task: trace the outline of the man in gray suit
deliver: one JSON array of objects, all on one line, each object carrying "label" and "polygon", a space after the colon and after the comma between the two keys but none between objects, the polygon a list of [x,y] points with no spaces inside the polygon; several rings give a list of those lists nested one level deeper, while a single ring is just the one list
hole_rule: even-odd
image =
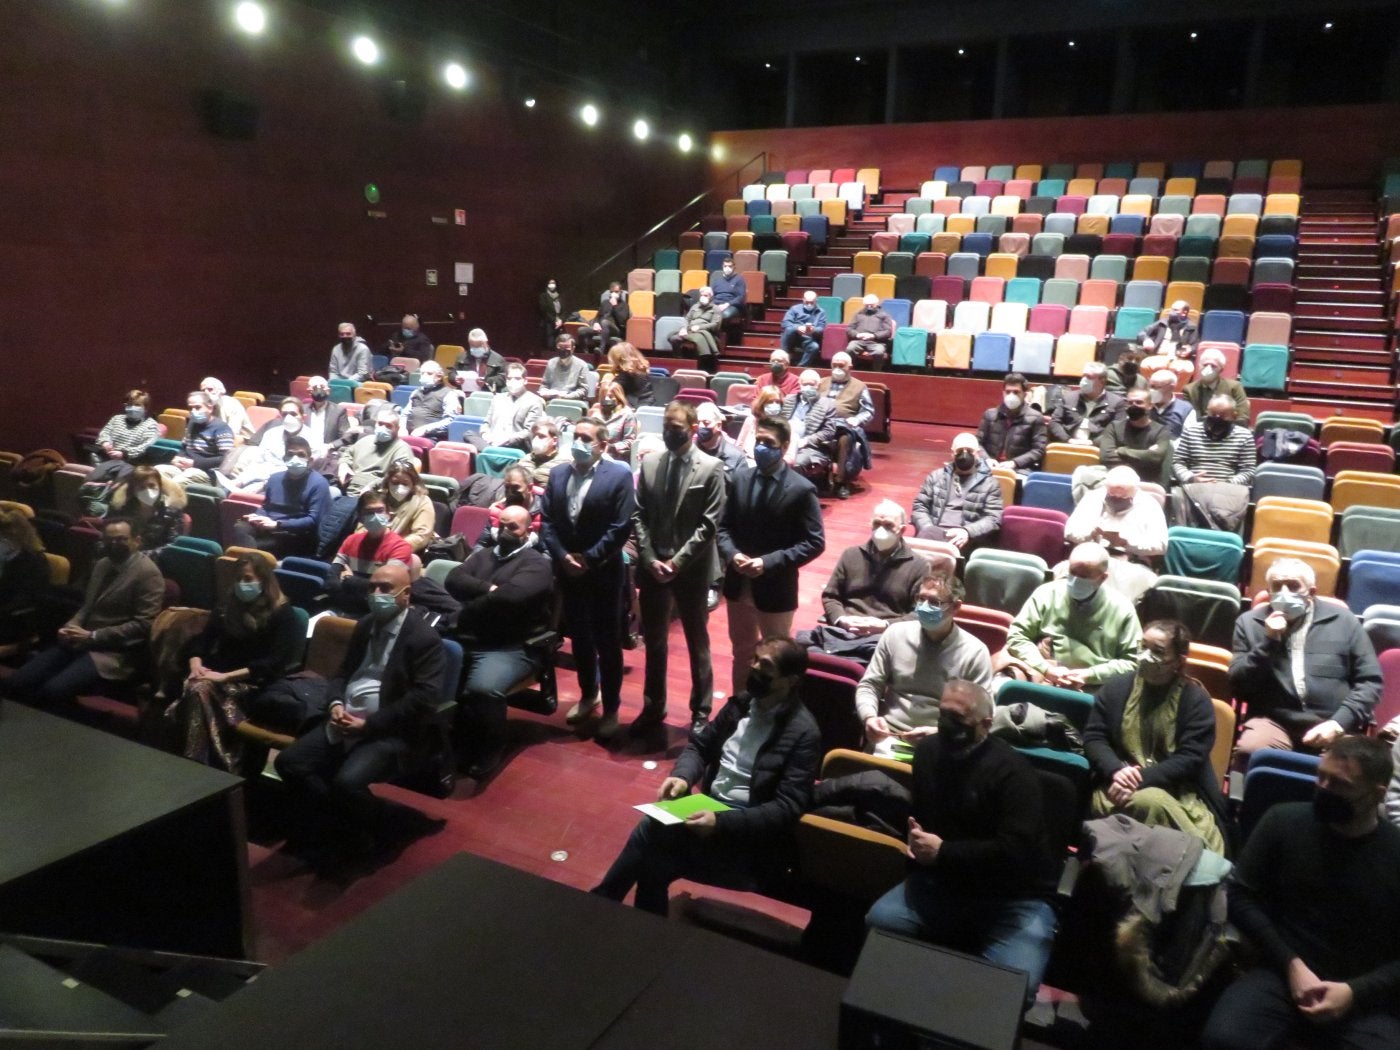
[{"label": "man in gray suit", "polygon": [[798,392],[785,398],[782,414],[792,423],[792,437],[786,460],[806,477],[823,477],[830,467],[837,436],[837,417],[835,400],[820,396],[818,388],[821,377],[815,370],[808,369],[802,372]]},{"label": "man in gray suit", "polygon": [[676,400],[666,407],[662,434],[668,452],[644,458],[637,487],[634,529],[639,555],[638,582],[641,620],[646,652],[643,711],[629,729],[637,735],[665,721],[668,639],[673,604],[679,616],[689,652],[692,684],[690,702],[693,730],[703,729],[709,718],[713,678],[707,622],[709,587],[715,572],[716,536],[725,498],[724,470],[719,460],[695,452],[693,444],[698,425],[694,405]]}]

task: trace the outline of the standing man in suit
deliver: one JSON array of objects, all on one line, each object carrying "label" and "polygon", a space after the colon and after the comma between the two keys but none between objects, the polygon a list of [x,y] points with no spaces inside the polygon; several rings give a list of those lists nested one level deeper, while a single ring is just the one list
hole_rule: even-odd
[{"label": "standing man in suit", "polygon": [[754,451],[755,465],[735,471],[718,532],[718,549],[726,567],[724,585],[733,658],[732,679],[735,694],[742,690],[759,640],[775,636],[790,637],[793,615],[798,603],[798,568],[819,556],[825,548],[824,528],[815,486],[785,465],[784,454],[791,440],[790,424],[780,417],[769,417],[757,422]]},{"label": "standing man in suit", "polygon": [[576,422],[571,449],[572,463],[553,468],[541,501],[541,538],[559,573],[566,629],[572,639],[581,697],[567,715],[568,725],[579,725],[597,709],[601,687],[602,716],[595,734],[605,741],[617,732],[623,671],[622,640],[625,570],[622,551],[631,531],[636,502],[631,471],[624,463],[602,459],[607,443],[605,423],[591,415]]},{"label": "standing man in suit", "polygon": [[639,557],[640,614],[646,651],[643,711],[629,729],[637,735],[665,719],[669,624],[673,607],[678,611],[689,653],[692,685],[690,700],[692,731],[702,729],[708,721],[713,683],[708,626],[707,596],[716,555],[715,539],[724,504],[725,480],[721,461],[694,451],[693,440],[699,425],[694,405],[674,400],[666,409],[662,426],[666,454],[644,458],[637,486],[634,526]]},{"label": "standing man in suit", "polygon": [[275,768],[290,792],[300,801],[312,835],[323,842],[333,835],[343,840],[349,835],[360,838],[358,845],[371,846],[375,836],[384,832],[385,805],[370,792],[370,785],[406,772],[427,728],[425,720],[443,698],[445,655],[439,634],[416,612],[410,610],[410,570],[393,560],[377,568],[370,579],[369,615],[358,621],[338,674],[329,682],[327,717],[278,755]]}]

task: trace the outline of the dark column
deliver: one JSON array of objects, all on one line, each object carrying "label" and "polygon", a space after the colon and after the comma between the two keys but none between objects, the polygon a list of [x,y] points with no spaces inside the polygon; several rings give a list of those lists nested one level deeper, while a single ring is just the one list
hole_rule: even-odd
[{"label": "dark column", "polygon": [[899,47],[890,47],[887,62],[886,91],[884,114],[884,122],[888,124],[895,123],[897,118],[897,102],[899,78],[898,62],[899,54]]},{"label": "dark column", "polygon": [[1110,113],[1126,113],[1132,111],[1135,88],[1135,69],[1132,30],[1126,26],[1118,31],[1115,61],[1115,76],[1110,105]]},{"label": "dark column", "polygon": [[1249,40],[1243,96],[1243,107],[1249,108],[1259,105],[1259,98],[1264,57],[1266,24],[1262,18],[1253,23]]},{"label": "dark column", "polygon": [[785,121],[785,127],[791,128],[795,126],[797,102],[798,81],[797,72],[797,55],[793,52],[789,52],[787,58],[787,83]]},{"label": "dark column", "polygon": [[998,41],[993,97],[992,118],[999,119],[1006,116],[1009,104],[1009,93],[1011,85],[1010,54],[1010,42],[1008,37],[1003,36]]}]

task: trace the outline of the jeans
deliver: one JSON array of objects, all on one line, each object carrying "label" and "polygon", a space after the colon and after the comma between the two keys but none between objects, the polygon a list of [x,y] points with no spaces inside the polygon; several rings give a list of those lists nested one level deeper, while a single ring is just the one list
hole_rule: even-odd
[{"label": "jeans", "polygon": [[691,680],[690,709],[693,715],[709,715],[713,685],[713,674],[708,626],[707,600],[710,581],[710,559],[706,557],[666,583],[659,583],[644,569],[637,574],[641,623],[645,646],[646,662],[643,694],[645,710],[665,714],[670,617],[673,604],[679,614],[689,655]]},{"label": "jeans", "polygon": [[1213,1010],[1203,1033],[1201,1045],[1208,1050],[1252,1050],[1280,1045],[1290,1034],[1308,1046],[1326,1047],[1330,1050],[1385,1050],[1400,1046],[1400,1019],[1391,1013],[1353,1011],[1338,1021],[1318,1025],[1304,1017],[1293,1004],[1285,977],[1271,970],[1254,969],[1247,972],[1224,991]]},{"label": "jeans", "polygon": [[756,863],[762,855],[762,847],[754,844],[737,844],[714,835],[702,837],[683,824],[668,825],[644,816],[632,833],[620,854],[593,893],[619,902],[636,885],[635,907],[663,916],[668,912],[669,885],[678,878],[731,889],[749,891],[757,887]]},{"label": "jeans", "polygon": [[1020,899],[980,898],[949,892],[932,876],[916,873],[878,899],[865,917],[867,926],[924,940],[981,957],[991,963],[1027,973],[1026,1003],[1030,1006],[1040,985],[1054,940],[1055,915],[1048,901],[1030,898]]},{"label": "jeans", "polygon": [[319,816],[328,817],[344,825],[374,831],[383,811],[383,805],[368,788],[373,783],[385,781],[403,772],[410,756],[410,744],[398,737],[382,737],[357,741],[347,750],[344,742],[330,742],[323,722],[311,729],[278,755],[274,766],[289,791],[303,806],[320,810]]},{"label": "jeans", "polygon": [[520,646],[502,649],[476,650],[468,653],[466,670],[462,688],[464,703],[463,719],[466,724],[469,746],[483,754],[503,746],[507,720],[507,691],[531,674],[539,672],[539,665]]},{"label": "jeans", "polygon": [[89,653],[53,644],[35,655],[4,682],[4,692],[11,696],[35,700],[45,705],[70,702],[79,696],[101,687],[103,681]]},{"label": "jeans", "polygon": [[798,367],[808,367],[816,365],[820,361],[821,349],[821,333],[817,332],[810,335],[804,335],[796,329],[791,329],[782,335],[781,346],[792,357],[797,356],[797,351],[801,350],[801,356],[797,363]]}]

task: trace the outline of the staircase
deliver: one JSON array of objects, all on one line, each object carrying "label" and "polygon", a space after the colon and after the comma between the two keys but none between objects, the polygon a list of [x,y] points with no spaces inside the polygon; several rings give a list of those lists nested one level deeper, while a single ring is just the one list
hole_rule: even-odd
[{"label": "staircase", "polygon": [[1297,293],[1287,393],[1298,408],[1320,416],[1354,413],[1392,418],[1396,399],[1393,325],[1387,314],[1382,248],[1377,229],[1373,193],[1363,188],[1317,189],[1304,194],[1299,226],[1299,252],[1295,277]]}]

